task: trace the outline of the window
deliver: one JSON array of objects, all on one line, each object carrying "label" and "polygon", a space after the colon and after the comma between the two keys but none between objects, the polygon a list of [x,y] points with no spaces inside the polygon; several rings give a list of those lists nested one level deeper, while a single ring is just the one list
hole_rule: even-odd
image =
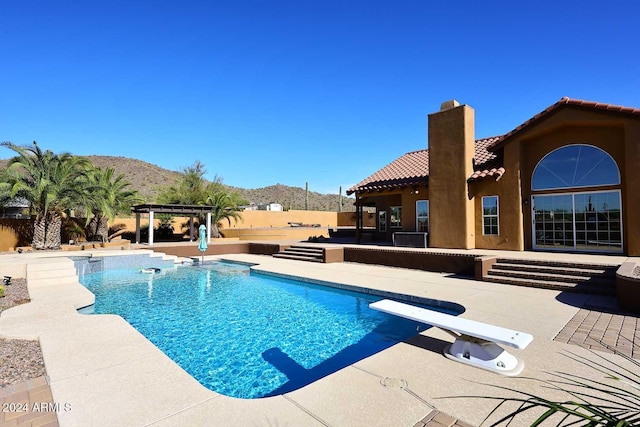
[{"label": "window", "polygon": [[429,200],[418,200],[416,203],[416,231],[421,232],[428,232],[429,228]]},{"label": "window", "polygon": [[483,235],[499,235],[498,196],[487,196],[482,198],[482,207],[483,229]]},{"label": "window", "polygon": [[394,207],[390,207],[390,226],[393,228],[398,228],[402,227],[402,207],[400,206],[392,206]]},{"label": "window", "polygon": [[532,177],[532,190],[541,190],[608,185],[615,185],[620,184],[620,174],[615,160],[606,152],[596,147],[582,144],[575,144],[566,146],[555,150],[548,154],[538,163]]},{"label": "window", "polygon": [[381,232],[385,232],[386,230],[386,211],[380,211],[378,214],[378,230]]}]

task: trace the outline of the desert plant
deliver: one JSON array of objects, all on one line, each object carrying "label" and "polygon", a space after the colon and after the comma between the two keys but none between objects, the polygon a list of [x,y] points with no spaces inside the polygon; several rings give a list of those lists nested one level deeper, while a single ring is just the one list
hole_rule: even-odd
[{"label": "desert plant", "polygon": [[[498,405],[492,410],[482,423],[483,424],[502,407],[510,403],[517,403],[517,408],[490,425],[493,426],[509,424],[527,411],[541,409],[545,411],[530,425],[537,426],[547,421],[563,426],[573,425],[619,427],[636,426],[640,425],[640,362],[617,351],[613,348],[601,343],[605,347],[622,357],[636,367],[632,370],[624,367],[591,350],[590,358],[571,352],[564,353],[563,355],[604,375],[604,379],[588,378],[584,376],[561,372],[550,373],[554,379],[546,380],[532,377],[528,379],[542,383],[544,388],[551,389],[565,393],[568,399],[560,401],[548,399],[543,396],[521,391],[515,388],[493,385],[489,386],[517,393],[520,397],[503,397],[467,396],[500,401]],[[560,415],[559,421],[550,421],[554,415]],[[527,379],[522,377],[515,380]]]},{"label": "desert plant", "polygon": [[4,297],[5,295],[5,290],[4,286],[0,285],[0,298]]}]

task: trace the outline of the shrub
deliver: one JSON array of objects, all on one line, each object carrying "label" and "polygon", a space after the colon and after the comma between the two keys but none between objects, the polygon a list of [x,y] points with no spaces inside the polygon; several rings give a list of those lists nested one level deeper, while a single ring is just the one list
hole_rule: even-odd
[{"label": "shrub", "polygon": [[540,395],[529,393],[514,388],[491,385],[497,388],[517,393],[522,397],[506,397],[472,396],[472,397],[496,400],[498,404],[485,419],[483,424],[504,405],[510,402],[517,404],[517,408],[490,426],[509,424],[519,418],[520,414],[536,408],[545,410],[532,425],[541,425],[546,421],[554,422],[549,419],[554,415],[560,415],[561,419],[556,425],[566,426],[573,425],[627,427],[640,425],[640,362],[617,351],[604,343],[600,344],[627,360],[634,367],[630,369],[613,362],[591,350],[591,357],[586,357],[570,352],[562,354],[578,363],[588,367],[605,377],[593,378],[561,372],[551,373],[553,379],[528,378],[542,383],[544,387],[565,393],[567,398],[561,401],[552,400]]}]

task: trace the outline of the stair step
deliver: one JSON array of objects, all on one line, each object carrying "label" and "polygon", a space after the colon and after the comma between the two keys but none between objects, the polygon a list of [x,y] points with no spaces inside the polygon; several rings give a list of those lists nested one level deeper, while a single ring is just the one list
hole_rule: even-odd
[{"label": "stair step", "polygon": [[302,252],[314,253],[318,253],[322,254],[324,249],[320,248],[313,247],[299,246],[295,246],[295,245],[285,249],[286,250],[294,250]]},{"label": "stair step", "polygon": [[583,263],[571,262],[563,261],[541,260],[503,258],[499,258],[495,261],[498,263],[526,265],[539,265],[553,267],[576,268],[585,268],[601,270],[615,270],[620,266],[611,264]]},{"label": "stair step", "polygon": [[285,249],[284,251],[278,253],[290,254],[292,255],[305,256],[317,258],[322,258],[323,256],[322,252],[318,253],[314,253],[303,251],[293,250],[289,249]]},{"label": "stair step", "polygon": [[512,285],[549,289],[561,291],[566,291],[584,293],[606,295],[615,295],[615,283],[610,286],[598,285],[582,282],[575,283],[543,280],[533,280],[513,277],[493,276],[490,273],[484,280],[489,282]]},{"label": "stair step", "polygon": [[493,265],[493,269],[506,270],[525,271],[542,273],[563,274],[567,274],[577,276],[592,276],[615,277],[615,268],[608,268],[606,269],[591,265],[584,265],[580,267],[556,266],[544,264],[530,264],[503,262],[497,262]]},{"label": "stair step", "polygon": [[611,283],[615,283],[615,278],[609,277],[596,276],[574,274],[574,272],[561,272],[551,273],[543,271],[542,272],[525,270],[504,270],[500,268],[492,268],[489,273],[492,275],[504,277],[511,277],[535,280],[552,281],[575,283],[582,283],[586,282],[593,283],[601,283],[606,284]]},{"label": "stair step", "polygon": [[319,260],[318,258],[301,255],[296,255],[288,253],[282,252],[280,252],[272,255],[274,256],[272,257],[279,258],[297,260],[322,263],[324,261],[320,258]]},{"label": "stair step", "polygon": [[561,261],[515,259],[498,258],[484,279],[485,281],[519,286],[524,286],[575,292],[606,295],[614,295],[616,289],[615,276],[616,270],[620,266],[594,263],[581,263]]}]

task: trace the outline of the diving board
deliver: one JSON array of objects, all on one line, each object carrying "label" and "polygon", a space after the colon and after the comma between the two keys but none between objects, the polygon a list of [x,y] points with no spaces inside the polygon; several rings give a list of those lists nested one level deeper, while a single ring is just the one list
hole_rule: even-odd
[{"label": "diving board", "polygon": [[533,335],[447,314],[385,299],[368,305],[371,308],[383,312],[437,327],[446,331],[456,338],[454,342],[445,348],[444,355],[448,358],[507,376],[515,376],[521,373],[525,363],[503,349],[499,344],[510,346],[519,349],[524,349],[533,341]]}]

